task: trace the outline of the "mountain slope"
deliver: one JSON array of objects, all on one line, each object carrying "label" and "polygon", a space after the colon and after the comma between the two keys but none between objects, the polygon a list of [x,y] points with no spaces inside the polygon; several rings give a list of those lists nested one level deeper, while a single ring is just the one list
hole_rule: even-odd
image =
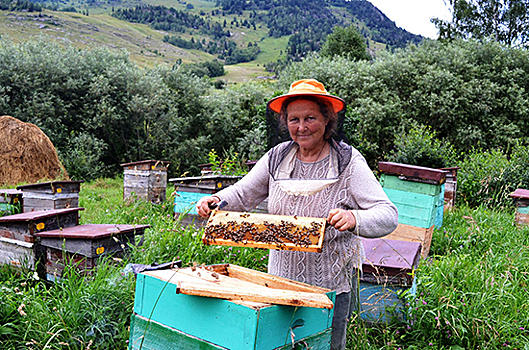
[{"label": "mountain slope", "polygon": [[[94,45],[127,50],[132,60],[141,66],[168,65],[208,61],[216,58],[228,63],[239,63],[238,73],[246,67],[252,70],[250,76],[265,75],[264,64],[279,60],[299,60],[310,51],[317,51],[334,26],[356,25],[365,37],[371,52],[389,48],[402,47],[410,42],[419,43],[423,38],[400,29],[379,10],[366,0],[347,1],[341,0],[317,1],[297,0],[221,0],[217,3],[203,0],[128,0],[102,3],[92,0],[81,2],[74,0],[63,0],[60,6],[55,2],[43,0],[34,5],[45,7],[41,12],[27,12],[18,8],[13,11],[0,11],[0,32],[14,40],[25,40],[36,35],[44,35],[67,44],[82,47]],[[6,0],[0,0],[0,9],[6,9],[1,5],[10,3]],[[234,64],[225,68],[229,72],[235,70]],[[73,11],[77,12],[53,11],[49,9]]]}]

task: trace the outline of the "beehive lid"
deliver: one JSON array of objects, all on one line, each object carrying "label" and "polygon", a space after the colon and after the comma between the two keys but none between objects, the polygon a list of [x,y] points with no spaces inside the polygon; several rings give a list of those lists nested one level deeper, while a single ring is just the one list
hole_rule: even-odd
[{"label": "beehive lid", "polygon": [[32,184],[18,186],[17,189],[24,191],[29,190],[29,191],[36,190],[51,190],[53,193],[58,188],[69,185],[79,185],[85,181],[54,181],[52,182],[47,182]]},{"label": "beehive lid", "polygon": [[157,167],[159,166],[164,167],[168,167],[171,163],[170,161],[152,160],[142,160],[144,161],[140,161],[127,163],[120,164],[120,166],[125,167],[132,167],[141,165],[145,165]]},{"label": "beehive lid", "polygon": [[180,269],[149,271],[143,273],[177,285],[176,293],[223,299],[246,303],[260,303],[333,309],[333,303],[326,294],[331,290],[310,285],[230,264],[207,266],[203,265]]},{"label": "beehive lid", "polygon": [[22,194],[23,193],[21,190],[15,189],[0,189],[0,196],[9,197],[10,197]]},{"label": "beehive lid", "polygon": [[529,190],[527,189],[518,189],[509,195],[513,198],[529,199]]},{"label": "beehive lid", "polygon": [[242,178],[242,176],[228,175],[207,175],[203,176],[185,177],[176,178],[172,178],[167,181],[172,182],[176,184],[174,185],[181,184],[191,184],[205,182],[230,181],[236,181]]},{"label": "beehive lid", "polygon": [[211,214],[203,234],[203,243],[209,245],[223,245],[282,250],[291,250],[313,252],[321,252],[326,225],[326,218],[317,218],[254,213],[214,210]]},{"label": "beehive lid", "polygon": [[398,163],[386,162],[379,162],[379,171],[386,174],[391,174],[404,177],[410,180],[423,180],[430,181],[441,184],[445,182],[446,178],[447,171],[443,170],[430,168]]},{"label": "beehive lid", "polygon": [[149,225],[127,225],[105,224],[87,224],[85,225],[81,225],[59,229],[35,233],[36,236],[47,238],[76,239],[80,239],[93,240],[118,235],[142,231],[151,226]]},{"label": "beehive lid", "polygon": [[361,238],[364,248],[366,258],[363,264],[363,272],[379,276],[385,276],[389,277],[400,276],[408,281],[412,280],[409,276],[418,265],[421,251],[421,243],[417,242],[385,239],[371,239]]},{"label": "beehive lid", "polygon": [[46,218],[78,211],[84,210],[84,208],[65,208],[63,209],[59,209],[40,211],[36,211],[28,212],[6,216],[0,218],[0,223],[17,222],[21,222],[38,220]]}]

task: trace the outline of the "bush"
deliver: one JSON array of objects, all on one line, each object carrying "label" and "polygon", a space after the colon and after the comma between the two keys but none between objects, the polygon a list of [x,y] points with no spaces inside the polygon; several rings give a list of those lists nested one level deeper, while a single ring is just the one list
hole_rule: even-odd
[{"label": "bush", "polygon": [[464,160],[457,164],[460,168],[457,179],[457,197],[458,201],[462,201],[473,207],[482,205],[493,206],[507,205],[509,189],[512,186],[504,181],[504,174],[510,163],[508,158],[502,151],[498,150],[482,151],[484,150],[474,150],[465,156]]},{"label": "bush", "polygon": [[445,143],[436,138],[435,132],[429,127],[412,123],[413,125],[409,131],[404,131],[395,138],[395,148],[387,159],[390,161],[400,163],[420,166],[438,169],[439,168],[450,167],[455,165],[455,151],[453,147],[450,143]]}]

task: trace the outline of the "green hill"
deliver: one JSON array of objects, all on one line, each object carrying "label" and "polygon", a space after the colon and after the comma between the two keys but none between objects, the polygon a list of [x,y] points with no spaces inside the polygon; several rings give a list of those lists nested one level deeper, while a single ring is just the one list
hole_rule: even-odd
[{"label": "green hill", "polygon": [[226,76],[222,78],[236,83],[260,76],[274,75],[264,69],[265,64],[279,60],[301,60],[309,51],[317,51],[334,26],[355,25],[366,39],[371,54],[389,48],[402,47],[411,42],[419,42],[422,38],[400,29],[372,4],[365,0],[353,1],[334,0],[328,1],[286,0],[222,0],[218,2],[198,0],[144,0],[140,2],[131,0],[106,2],[66,0],[60,2],[46,1],[32,3],[18,1],[15,8],[11,2],[3,0],[0,5],[0,34],[14,41],[27,40],[40,34],[65,44],[78,47],[105,46],[113,50],[127,50],[131,60],[142,67],[202,62],[218,59],[225,63]]}]

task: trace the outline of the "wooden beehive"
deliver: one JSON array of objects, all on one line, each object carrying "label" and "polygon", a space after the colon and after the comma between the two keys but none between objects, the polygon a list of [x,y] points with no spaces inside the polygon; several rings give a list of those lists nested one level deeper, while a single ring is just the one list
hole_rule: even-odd
[{"label": "wooden beehive", "polygon": [[229,264],[154,271],[148,271],[137,275],[136,292],[129,345],[129,349],[170,349],[175,348],[198,349],[230,349],[235,350],[292,348],[292,343],[305,343],[310,345],[312,349],[329,349],[335,292],[317,287]]},{"label": "wooden beehive", "polygon": [[15,189],[0,189],[0,216],[16,214],[21,213],[23,209],[23,201],[22,196],[23,192],[19,190]]},{"label": "wooden beehive", "polygon": [[237,212],[214,210],[209,217],[202,239],[205,244],[238,246],[269,249],[292,250],[314,252],[321,252],[326,225],[326,218],[315,218],[255,213]]},{"label": "wooden beehive", "polygon": [[[9,264],[35,270],[41,274],[43,270],[45,255],[45,250],[41,245],[36,233],[51,230],[70,227],[78,225],[79,219],[79,211],[85,208],[68,208],[62,209],[30,212],[0,217],[0,263],[5,264]],[[42,267],[35,264],[41,259]]]},{"label": "wooden beehive", "polygon": [[67,208],[77,208],[79,205],[79,200],[80,184],[85,181],[52,181],[54,182],[49,182],[33,184],[18,186],[17,189],[22,191],[23,203],[23,211],[26,212],[58,209]]},{"label": "wooden beehive", "polygon": [[55,230],[39,232],[34,235],[40,238],[40,244],[46,248],[46,275],[48,280],[53,281],[62,276],[66,264],[74,265],[81,273],[90,273],[97,265],[98,260],[103,256],[110,255],[121,258],[123,253],[130,249],[130,245],[141,245],[145,229],[151,227],[148,225],[126,225],[104,224],[87,224]]},{"label": "wooden beehive", "polygon": [[133,199],[145,200],[154,203],[160,203],[164,202],[166,198],[167,178],[167,169],[171,162],[156,160],[145,160],[141,161],[121,164],[124,170],[124,200]]},{"label": "wooden beehive", "polygon": [[444,187],[447,171],[390,162],[379,162],[379,168],[381,175],[380,182],[389,199],[396,205],[399,213],[399,225],[396,230],[387,237],[389,239],[419,241],[422,246],[422,256],[426,257],[429,251],[434,228],[442,226],[442,219],[444,204]]},{"label": "wooden beehive", "polygon": [[168,180],[174,184],[174,214],[176,218],[180,218],[184,224],[192,224],[205,225],[206,219],[199,216],[195,209],[195,205],[202,197],[214,194],[223,189],[232,185],[242,178],[241,176],[217,175],[204,175],[206,176],[173,178]]},{"label": "wooden beehive", "polygon": [[414,270],[418,267],[421,249],[421,244],[417,242],[402,241],[386,239],[369,239],[361,238],[366,256],[363,265],[359,288],[359,295],[362,319],[372,323],[388,322],[405,319],[407,312],[406,303],[401,296],[401,292],[415,293],[416,285]]},{"label": "wooden beehive", "polygon": [[529,189],[523,189],[519,188],[509,195],[515,200],[516,209],[515,218],[516,225],[525,226],[529,225]]},{"label": "wooden beehive", "polygon": [[446,178],[445,186],[444,203],[444,211],[454,207],[455,205],[457,190],[457,173],[460,167],[449,167],[439,169],[442,170],[447,171]]}]

